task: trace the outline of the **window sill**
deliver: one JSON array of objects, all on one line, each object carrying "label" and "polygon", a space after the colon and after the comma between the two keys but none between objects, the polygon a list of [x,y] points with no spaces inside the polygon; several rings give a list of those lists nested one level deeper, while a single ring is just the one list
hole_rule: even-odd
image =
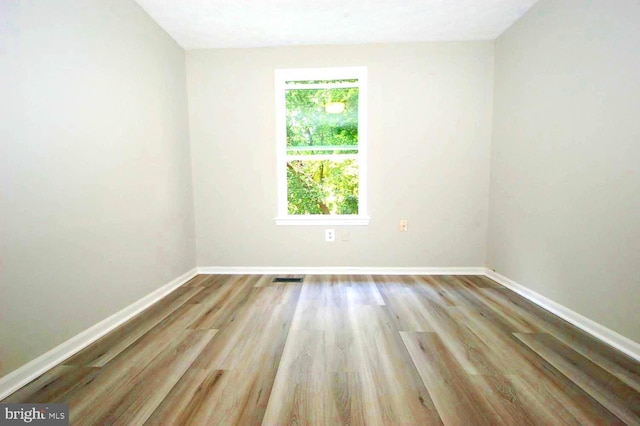
[{"label": "window sill", "polygon": [[323,216],[319,215],[317,216],[281,216],[275,218],[276,225],[295,226],[338,226],[342,225],[353,226],[364,226],[369,224],[370,218],[367,216]]}]

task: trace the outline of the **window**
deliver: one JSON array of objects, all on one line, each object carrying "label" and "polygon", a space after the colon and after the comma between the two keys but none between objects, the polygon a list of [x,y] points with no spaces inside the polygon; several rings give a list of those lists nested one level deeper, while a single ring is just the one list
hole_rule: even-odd
[{"label": "window", "polygon": [[368,225],[366,197],[366,84],[367,70],[363,67],[298,69],[276,70],[276,110],[278,169],[278,213],[276,223],[282,225]]}]

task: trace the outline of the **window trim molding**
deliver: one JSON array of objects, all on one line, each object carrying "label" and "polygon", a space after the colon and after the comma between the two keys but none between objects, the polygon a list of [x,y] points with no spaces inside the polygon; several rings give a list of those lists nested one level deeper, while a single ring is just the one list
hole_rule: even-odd
[{"label": "window trim molding", "polygon": [[288,215],[286,216],[279,216],[274,219],[277,226],[278,225],[313,226],[338,226],[342,225],[359,226],[368,225],[370,221],[369,216],[355,215]]},{"label": "window trim molding", "polygon": [[[353,67],[275,69],[276,144],[277,214],[275,220],[276,225],[368,225],[370,219],[368,215],[367,192],[367,94],[367,67],[363,66]],[[286,163],[287,159],[286,142],[286,104],[285,91],[287,87],[286,82],[294,80],[335,80],[338,79],[358,79],[357,83],[350,87],[359,87],[358,98],[358,152],[357,156],[359,177],[358,184],[358,215],[289,215],[287,201],[287,186]]]}]

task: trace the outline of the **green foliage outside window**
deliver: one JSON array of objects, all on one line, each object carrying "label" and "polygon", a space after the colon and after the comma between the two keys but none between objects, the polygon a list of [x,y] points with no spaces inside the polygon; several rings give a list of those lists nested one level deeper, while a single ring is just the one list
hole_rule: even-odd
[{"label": "green foliage outside window", "polygon": [[[358,164],[354,157],[358,152],[358,88],[335,88],[331,89],[290,89],[286,91],[287,127],[287,155],[307,156],[302,159],[287,159],[287,185],[288,213],[292,215],[326,215],[330,214],[351,215],[358,213]],[[327,112],[328,104],[343,104],[343,111],[338,113]],[[316,159],[311,157],[320,155],[324,157]]]}]

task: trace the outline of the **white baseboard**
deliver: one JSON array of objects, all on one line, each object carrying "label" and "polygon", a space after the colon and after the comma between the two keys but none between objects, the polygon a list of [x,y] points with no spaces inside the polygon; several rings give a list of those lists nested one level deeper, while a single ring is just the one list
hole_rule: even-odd
[{"label": "white baseboard", "polygon": [[484,275],[527,299],[595,337],[640,362],[640,344],[562,305],[492,270],[486,269]]},{"label": "white baseboard", "polygon": [[256,267],[240,266],[238,267],[198,267],[198,274],[265,274],[274,275],[278,274],[341,275],[483,275],[485,271],[485,267]]},{"label": "white baseboard", "polygon": [[89,328],[8,374],[0,378],[0,400],[3,399],[57,365],[97,340],[173,291],[192,278],[197,274],[196,267],[177,278],[102,321]]}]

